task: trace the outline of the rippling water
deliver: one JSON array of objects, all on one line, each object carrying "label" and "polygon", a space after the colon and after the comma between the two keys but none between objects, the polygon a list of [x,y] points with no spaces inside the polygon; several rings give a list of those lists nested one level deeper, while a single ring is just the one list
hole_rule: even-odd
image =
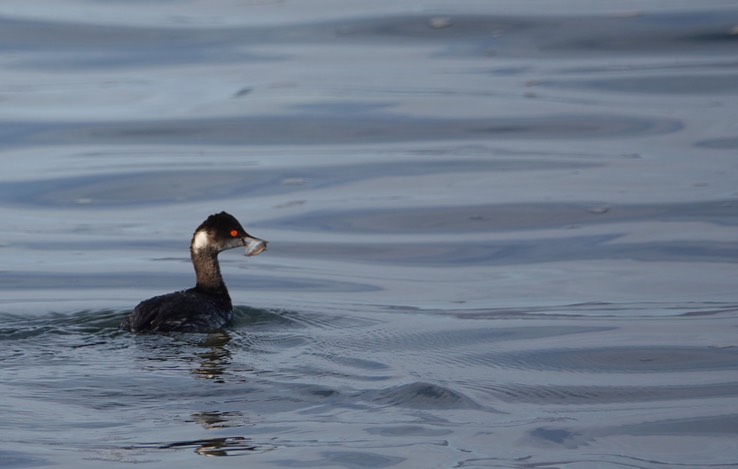
[{"label": "rippling water", "polygon": [[[174,466],[368,468],[403,467],[596,468],[725,468],[738,466],[738,242],[738,133],[735,116],[738,94],[738,10],[728,2],[629,2],[620,6],[565,0],[538,5],[521,2],[241,2],[64,2],[10,2],[0,4],[0,214],[0,345],[0,468]],[[220,254],[222,269],[238,311],[234,326],[217,334],[132,335],[117,330],[121,319],[143,298],[191,286],[193,279],[187,244],[196,225],[220,209],[234,213],[252,234],[270,240],[268,253],[248,259],[233,251]]]}]

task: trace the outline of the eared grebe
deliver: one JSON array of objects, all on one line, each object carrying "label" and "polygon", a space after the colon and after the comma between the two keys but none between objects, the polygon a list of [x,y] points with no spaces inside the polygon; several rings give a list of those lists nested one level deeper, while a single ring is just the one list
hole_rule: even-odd
[{"label": "eared grebe", "polygon": [[169,331],[192,332],[206,332],[218,329],[229,323],[233,316],[231,299],[221,275],[217,257],[219,252],[238,247],[245,247],[245,255],[250,256],[258,255],[266,249],[267,242],[249,235],[233,216],[225,212],[221,212],[208,217],[195,231],[190,245],[191,257],[196,274],[196,286],[190,289],[157,296],[143,301],[137,305],[133,311],[121,324],[121,328],[133,332],[162,332]]}]

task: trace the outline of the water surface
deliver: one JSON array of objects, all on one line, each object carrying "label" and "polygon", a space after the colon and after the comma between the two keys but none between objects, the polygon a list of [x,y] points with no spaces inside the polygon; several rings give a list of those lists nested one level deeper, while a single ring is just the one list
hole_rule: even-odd
[{"label": "water surface", "polygon": [[[0,5],[0,157],[0,256],[0,410],[0,468],[176,466],[367,468],[405,467],[720,468],[738,467],[738,350],[736,136],[738,10],[728,2],[603,5],[567,0],[551,3],[550,12],[521,2],[362,3],[321,1],[305,5],[287,2],[68,2],[63,11],[11,0]],[[213,334],[133,335],[117,330],[121,319],[144,297],[189,287],[194,280],[187,248],[193,229],[209,214],[225,209],[236,216],[252,234],[270,240],[268,253],[248,259],[235,251],[220,254],[222,269],[238,311],[232,328]]]}]

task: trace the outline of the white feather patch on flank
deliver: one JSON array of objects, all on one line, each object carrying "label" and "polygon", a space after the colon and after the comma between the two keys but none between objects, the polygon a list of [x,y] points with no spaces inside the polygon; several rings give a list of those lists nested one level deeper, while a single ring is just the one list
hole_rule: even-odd
[{"label": "white feather patch on flank", "polygon": [[194,237],[193,244],[193,249],[196,253],[206,248],[210,245],[209,236],[206,230],[201,230],[196,233]]}]

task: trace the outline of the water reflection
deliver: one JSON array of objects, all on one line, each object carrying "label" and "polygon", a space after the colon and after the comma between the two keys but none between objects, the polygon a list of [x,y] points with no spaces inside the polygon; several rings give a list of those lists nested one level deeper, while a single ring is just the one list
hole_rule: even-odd
[{"label": "water reflection", "polygon": [[223,428],[238,427],[243,425],[238,421],[242,421],[244,417],[242,413],[237,411],[209,411],[207,412],[199,412],[192,414],[193,421],[197,423],[207,430],[210,430]]},{"label": "water reflection", "polygon": [[231,336],[225,331],[221,331],[216,333],[210,334],[198,345],[210,349],[206,352],[196,353],[201,363],[191,371],[195,378],[211,380],[222,383],[224,382],[224,375],[232,360],[232,352],[226,347],[231,340]]},{"label": "water reflection", "polygon": [[226,437],[173,442],[171,443],[157,443],[134,445],[129,449],[157,449],[161,450],[178,449],[191,449],[196,453],[203,456],[232,456],[251,453],[269,451],[275,446],[267,445],[254,444],[250,438],[239,436]]}]

